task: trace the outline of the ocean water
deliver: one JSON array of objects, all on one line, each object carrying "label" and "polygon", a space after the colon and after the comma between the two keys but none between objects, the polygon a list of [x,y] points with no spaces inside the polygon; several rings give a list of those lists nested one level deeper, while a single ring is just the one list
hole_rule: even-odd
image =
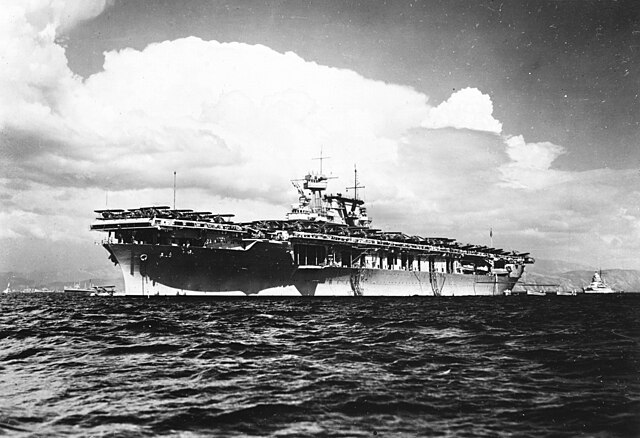
[{"label": "ocean water", "polygon": [[68,297],[61,294],[12,294],[0,297],[0,434],[11,436],[274,436],[365,437],[376,436],[640,436],[640,295],[554,297],[443,298],[257,299],[169,299]]}]

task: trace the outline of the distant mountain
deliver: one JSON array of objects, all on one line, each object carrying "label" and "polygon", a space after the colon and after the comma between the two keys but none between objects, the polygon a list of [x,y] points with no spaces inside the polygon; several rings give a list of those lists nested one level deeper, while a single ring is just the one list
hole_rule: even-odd
[{"label": "distant mountain", "polygon": [[9,283],[12,290],[23,290],[29,288],[34,288],[38,289],[47,288],[53,290],[63,290],[65,286],[72,286],[77,283],[82,286],[91,284],[96,285],[115,285],[117,290],[124,290],[124,284],[121,270],[117,267],[107,265],[104,267],[79,269],[64,271],[44,271],[20,272],[0,272],[0,290],[3,290]]},{"label": "distant mountain", "polygon": [[[559,285],[561,290],[580,290],[585,286],[589,284],[594,273],[594,270],[574,270],[566,272],[546,273],[540,273],[533,270],[528,270],[520,283],[535,284],[555,284]],[[609,269],[607,270],[602,270],[602,276],[606,283],[615,290],[629,292],[640,292],[640,270]]]},{"label": "distant mountain", "polygon": [[552,260],[536,259],[535,264],[526,266],[526,271],[529,273],[533,273],[543,275],[551,275],[560,274],[572,271],[592,271],[596,268],[586,265],[558,260]]}]

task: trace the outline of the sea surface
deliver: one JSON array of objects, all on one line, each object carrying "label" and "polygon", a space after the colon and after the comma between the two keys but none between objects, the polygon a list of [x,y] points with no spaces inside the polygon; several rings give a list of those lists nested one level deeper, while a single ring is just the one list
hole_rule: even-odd
[{"label": "sea surface", "polygon": [[115,297],[75,297],[53,294],[11,294],[0,297],[0,436],[211,436],[342,437],[399,436],[568,436],[640,436],[640,295],[467,298],[414,297],[410,298],[287,299],[154,299]]}]

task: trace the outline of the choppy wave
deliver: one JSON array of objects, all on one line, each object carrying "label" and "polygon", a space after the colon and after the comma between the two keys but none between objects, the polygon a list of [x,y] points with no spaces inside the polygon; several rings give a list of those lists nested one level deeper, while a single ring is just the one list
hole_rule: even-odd
[{"label": "choppy wave", "polygon": [[487,298],[325,299],[234,299],[196,300],[69,297],[58,294],[0,296],[0,434],[23,436],[41,435],[88,436],[351,436],[640,436],[640,296],[516,297]]}]

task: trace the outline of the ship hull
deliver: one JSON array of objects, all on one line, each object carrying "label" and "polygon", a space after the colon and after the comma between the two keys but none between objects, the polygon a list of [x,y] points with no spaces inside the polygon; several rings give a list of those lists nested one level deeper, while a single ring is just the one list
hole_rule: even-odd
[{"label": "ship hull", "polygon": [[587,294],[613,294],[617,292],[612,289],[607,287],[608,288],[588,289],[589,288],[584,289],[584,293]]},{"label": "ship hull", "polygon": [[111,255],[111,259],[120,265],[123,275],[126,295],[139,296],[276,296],[485,296],[504,295],[505,291],[513,288],[522,273],[522,267],[506,275],[481,275],[378,269],[359,267],[327,266],[299,266],[293,263],[290,246],[287,242],[256,241],[246,247],[226,248],[180,247],[168,245],[116,244],[108,243],[104,245]]},{"label": "ship hull", "polygon": [[63,292],[66,294],[70,295],[79,296],[89,296],[90,294],[95,292],[95,289],[70,288],[64,288]]}]

